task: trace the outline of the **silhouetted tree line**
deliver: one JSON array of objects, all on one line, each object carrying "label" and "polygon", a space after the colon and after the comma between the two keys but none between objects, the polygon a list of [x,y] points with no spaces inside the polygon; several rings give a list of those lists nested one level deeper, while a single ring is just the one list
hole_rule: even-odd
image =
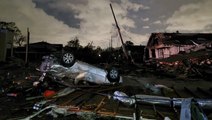
[{"label": "silhouetted tree line", "polygon": [[[120,48],[109,48],[103,49],[99,46],[95,47],[96,46],[93,46],[92,42],[89,43],[85,46],[80,45],[79,39],[76,37],[72,40],[68,41],[67,45],[64,48],[65,51],[69,51],[74,53],[77,59],[80,60],[90,63],[111,63],[116,62],[120,63],[123,62],[124,55],[120,46]],[[128,46],[134,46],[134,43],[130,41],[126,41],[125,45]]]},{"label": "silhouetted tree line", "polygon": [[[92,41],[85,46],[80,45],[79,39],[76,36],[75,38],[67,42],[67,45],[65,45],[64,50],[67,51],[73,52],[78,60],[81,60],[85,62],[92,63],[102,63],[123,62],[124,55],[123,54],[121,47],[120,45],[120,48],[109,48],[103,49],[99,46],[94,46]],[[14,22],[8,22],[0,21],[0,30],[7,30],[14,33],[14,44],[19,46],[19,47],[23,46],[23,44],[26,40],[26,36],[24,36],[20,30],[16,25]],[[126,41],[125,44],[125,46],[134,46],[134,43],[130,41]]]},{"label": "silhouetted tree line", "polygon": [[98,46],[98,47],[93,46],[92,42],[88,43],[87,45],[83,47],[84,46],[80,45],[79,40],[76,36],[73,40],[68,41],[67,45],[64,48],[65,51],[74,53],[74,54],[78,60],[80,60],[90,63],[99,63],[100,61],[100,53],[103,51],[101,47]]}]

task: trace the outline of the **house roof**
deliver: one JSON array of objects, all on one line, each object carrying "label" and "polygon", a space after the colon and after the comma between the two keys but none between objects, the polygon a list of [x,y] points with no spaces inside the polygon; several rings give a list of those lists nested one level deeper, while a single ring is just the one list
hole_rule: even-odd
[{"label": "house roof", "polygon": [[30,42],[29,47],[32,51],[34,49],[35,50],[39,50],[37,49],[42,50],[60,50],[64,47],[63,46],[62,44],[51,44],[43,41],[41,42],[31,43]]},{"label": "house roof", "polygon": [[32,47],[43,46],[60,46],[60,47],[64,45],[60,44],[53,44],[43,41],[41,42],[32,43],[28,44]]},{"label": "house roof", "polygon": [[148,47],[160,45],[162,44],[167,45],[192,45],[205,43],[212,42],[212,33],[152,33],[150,37],[147,45]]}]

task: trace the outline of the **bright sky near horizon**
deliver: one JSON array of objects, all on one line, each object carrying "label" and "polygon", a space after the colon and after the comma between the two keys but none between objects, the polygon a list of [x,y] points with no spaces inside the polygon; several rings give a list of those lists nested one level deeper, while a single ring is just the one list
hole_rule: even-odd
[{"label": "bright sky near horizon", "polygon": [[46,41],[50,43],[60,43],[64,44],[78,36],[81,45],[87,45],[90,41],[96,46],[100,46],[104,48],[108,47],[110,39],[112,38],[114,47],[120,46],[120,41],[114,24],[115,24],[109,4],[112,3],[114,11],[122,33],[124,41],[128,41],[129,40],[138,45],[146,45],[148,38],[152,32],[176,32],[177,30],[181,32],[201,32],[199,33],[208,32],[212,32],[212,0],[0,0],[0,21],[11,22],[15,22],[17,26],[21,29],[22,33],[26,34],[27,27],[30,27],[31,37],[31,42]]}]

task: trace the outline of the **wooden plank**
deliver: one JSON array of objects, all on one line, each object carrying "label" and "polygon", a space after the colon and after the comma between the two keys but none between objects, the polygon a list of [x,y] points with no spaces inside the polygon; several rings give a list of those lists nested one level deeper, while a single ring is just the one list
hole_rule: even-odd
[{"label": "wooden plank", "polygon": [[105,101],[107,97],[105,97],[107,96],[103,97],[99,104],[98,104],[96,109],[95,110],[96,112],[100,110],[101,108],[105,103],[104,101]]},{"label": "wooden plank", "polygon": [[190,94],[194,97],[197,98],[201,98],[201,97],[197,95],[189,89],[186,87],[184,87],[184,90]]},{"label": "wooden plank", "polygon": [[182,97],[179,93],[175,88],[176,87],[172,87],[172,89],[173,89],[175,94],[180,98],[182,98]]},{"label": "wooden plank", "polygon": [[197,91],[199,91],[206,96],[208,97],[206,98],[212,98],[212,94],[211,93],[207,91],[202,89],[203,88],[197,87]]}]

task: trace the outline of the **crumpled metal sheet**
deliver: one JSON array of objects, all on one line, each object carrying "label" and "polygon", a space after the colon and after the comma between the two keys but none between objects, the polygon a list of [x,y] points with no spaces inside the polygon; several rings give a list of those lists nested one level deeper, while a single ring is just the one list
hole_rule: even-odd
[{"label": "crumpled metal sheet", "polygon": [[69,78],[73,78],[77,76],[77,75],[80,71],[77,69],[73,67],[69,68],[63,66],[58,64],[53,64],[49,70],[48,73],[49,73],[58,78],[68,77]]},{"label": "crumpled metal sheet", "polygon": [[180,120],[191,120],[193,118],[204,120],[208,120],[207,116],[203,113],[202,109],[200,108],[198,104],[194,104],[197,102],[195,101],[191,98],[185,98],[187,99],[183,99],[181,105]]},{"label": "crumpled metal sheet", "polygon": [[154,104],[167,105],[171,105],[171,102],[169,97],[156,96],[146,95],[135,95],[137,99],[137,102],[149,103]]},{"label": "crumpled metal sheet", "polygon": [[191,105],[191,100],[193,99],[190,98],[188,99],[184,99],[182,100],[181,109],[180,116],[180,120],[191,120],[191,109],[190,111]]},{"label": "crumpled metal sheet", "polygon": [[51,115],[55,118],[59,117],[58,116],[58,114],[66,116],[72,114],[72,113],[68,111],[69,107],[65,106],[66,107],[53,107],[52,110],[47,113],[47,114]]},{"label": "crumpled metal sheet", "polygon": [[119,91],[115,91],[113,97],[113,99],[117,100],[116,99],[124,103],[131,105],[135,103],[135,99],[131,98],[124,93]]},{"label": "crumpled metal sheet", "polygon": [[64,81],[67,83],[71,83],[69,84],[73,83],[77,84],[79,81],[84,80],[91,82],[98,83],[103,83],[106,81],[100,81],[102,80],[95,77],[90,73],[86,71],[79,69],[79,65],[77,61],[73,66],[68,68],[61,65],[57,64],[52,65],[52,66],[49,71],[49,73],[53,75],[53,76],[58,78],[61,79],[64,77],[70,78],[69,79],[69,81]]},{"label": "crumpled metal sheet", "polygon": [[43,56],[42,58],[43,60],[40,66],[40,71],[43,72],[47,72],[56,60],[56,58],[52,55],[48,55],[50,56]]},{"label": "crumpled metal sheet", "polygon": [[[108,71],[104,69],[100,68],[97,67],[84,62],[79,61],[75,61],[75,63],[70,67],[65,67],[61,65],[57,62],[55,57],[50,55],[51,56],[45,56],[43,57],[44,61],[43,60],[39,70],[40,71],[44,73],[49,73],[51,76],[60,80],[65,80],[63,79],[64,77],[66,81],[64,81],[68,86],[74,83],[76,84],[81,81],[85,81],[98,84],[103,84],[112,83],[108,80],[107,73],[108,75]],[[120,78],[119,83],[122,83],[123,81],[121,75]],[[46,76],[44,74],[43,78],[41,75],[41,79],[42,79]]]},{"label": "crumpled metal sheet", "polygon": [[[159,96],[143,95],[135,95],[137,99],[137,102],[141,102],[153,104],[157,104],[169,106],[173,105],[174,106],[181,106],[183,99],[186,99],[184,98],[175,98],[163,97]],[[208,109],[212,109],[212,99],[194,99],[200,106],[200,107]]]},{"label": "crumpled metal sheet", "polygon": [[150,89],[154,94],[161,94],[161,89],[165,89],[169,91],[173,91],[174,90],[164,85],[160,84],[152,84],[148,83],[144,85],[146,89]]},{"label": "crumpled metal sheet", "polygon": [[[73,66],[69,67],[68,68],[58,64],[53,64],[49,70],[48,73],[49,73],[53,76],[58,78],[61,79],[64,77],[70,78],[68,79],[73,81],[68,81],[67,80],[67,84],[68,82],[72,83],[74,82],[76,84],[80,81],[87,81],[92,83],[101,84],[105,84],[110,83],[110,82],[107,77],[107,71],[103,69],[99,68],[96,67],[83,62],[77,61]],[[123,81],[121,76],[120,75],[120,79],[119,83],[122,83]]]},{"label": "crumpled metal sheet", "polygon": [[[201,107],[207,109],[212,109],[212,99],[194,99],[199,105]],[[174,98],[170,100],[173,100],[174,106],[180,106],[182,104],[182,100],[186,98]]]},{"label": "crumpled metal sheet", "polygon": [[[156,104],[168,106],[181,106],[182,102],[185,98],[174,98],[158,96],[146,95],[142,95],[128,96],[124,93],[119,91],[115,91],[114,94],[113,98],[118,100],[122,102],[130,105],[135,104],[135,102],[147,103],[152,104]],[[195,100],[199,105],[200,107],[208,109],[212,109],[212,99],[195,99]]]}]

